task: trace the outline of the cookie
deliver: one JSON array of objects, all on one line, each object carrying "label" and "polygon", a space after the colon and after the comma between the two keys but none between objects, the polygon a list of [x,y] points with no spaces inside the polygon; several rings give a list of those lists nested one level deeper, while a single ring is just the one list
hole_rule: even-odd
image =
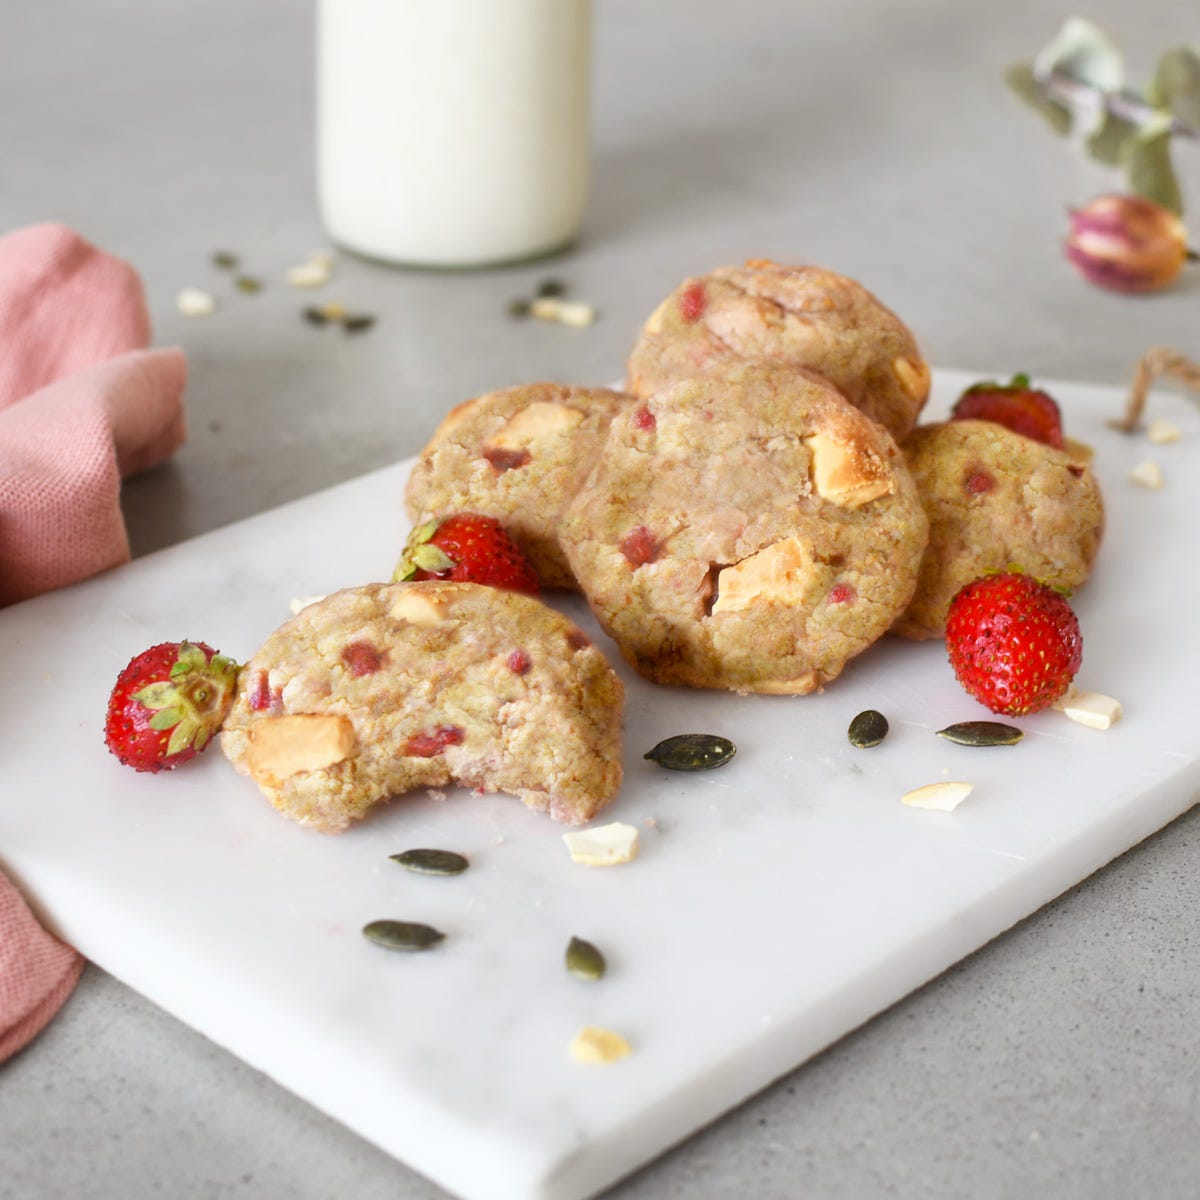
[{"label": "cookie", "polygon": [[530,560],[544,586],[570,588],[575,584],[556,535],[561,515],[591,466],[613,415],[631,398],[610,390],[569,387],[551,383],[538,383],[491,392],[457,406],[442,422],[412,470],[404,497],[408,514],[416,525],[456,512],[477,512],[499,519]]},{"label": "cookie", "polygon": [[627,389],[640,398],[725,360],[764,357],[815,371],[833,383],[856,407],[886,427],[899,442],[911,431],[928,396],[931,376],[914,338],[902,321],[856,281],[814,266],[785,267],[766,260],[752,260],[740,267],[723,267],[704,277],[687,279],[656,309],[642,330],[628,363]]},{"label": "cookie", "polygon": [[280,813],[322,832],[339,832],[392,794],[452,784],[518,796],[525,804],[570,824],[586,822],[615,796],[621,781],[622,685],[600,652],[572,622],[534,598],[474,584],[433,582],[371,585],[339,592],[305,608],[278,629],[241,671],[237,698],[221,733],[224,752],[239,771],[252,777]]},{"label": "cookie", "polygon": [[603,627],[637,671],[657,682],[736,691],[803,694],[836,677],[847,661],[871,645],[906,607],[912,595],[928,526],[902,455],[886,430],[857,410],[821,377],[773,362],[735,362],[674,385],[616,416],[597,466],[567,511],[561,535],[572,569]]},{"label": "cookie", "polygon": [[930,524],[930,537],[912,602],[895,626],[895,632],[916,639],[942,636],[950,600],[961,587],[987,572],[1016,567],[1057,587],[1074,589],[1086,580],[1100,545],[1105,514],[1098,483],[1086,457],[1071,450],[1054,448],[1014,432],[995,422],[963,419],[919,427],[904,443],[903,450]]}]

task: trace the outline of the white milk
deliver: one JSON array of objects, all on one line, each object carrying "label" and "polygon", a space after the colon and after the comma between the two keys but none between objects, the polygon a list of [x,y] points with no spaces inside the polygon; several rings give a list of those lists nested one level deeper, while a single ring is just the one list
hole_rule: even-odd
[{"label": "white milk", "polygon": [[317,153],[319,205],[329,237],[345,248],[392,262],[432,266],[469,266],[531,258],[565,246],[578,236],[588,183],[591,0],[317,0]]}]

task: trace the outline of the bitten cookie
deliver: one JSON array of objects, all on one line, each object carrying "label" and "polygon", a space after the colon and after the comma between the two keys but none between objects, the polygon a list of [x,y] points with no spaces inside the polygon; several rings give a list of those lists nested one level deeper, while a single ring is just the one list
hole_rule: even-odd
[{"label": "bitten cookie", "polygon": [[914,338],[902,321],[856,281],[814,266],[785,267],[766,260],[752,260],[743,266],[721,268],[704,277],[685,280],[657,309],[645,324],[628,363],[628,389],[640,398],[725,360],[764,357],[812,370],[829,380],[856,406],[902,441],[916,424],[918,414],[928,398],[931,376]]},{"label": "bitten cookie", "polygon": [[1074,589],[1086,580],[1099,547],[1104,525],[1104,508],[1098,484],[1087,459],[1066,449],[1056,449],[989,421],[963,419],[919,427],[902,446],[930,524],[930,538],[912,603],[896,624],[895,632],[914,639],[942,637],[950,601],[960,588],[986,572],[1016,567],[1055,586]]},{"label": "bitten cookie", "polygon": [[310,605],[280,627],[242,670],[237,698],[223,728],[222,749],[239,771],[252,777],[274,806],[286,816],[323,832],[340,832],[384,798],[416,788],[438,788],[451,784],[517,795],[529,806],[570,824],[586,822],[615,796],[621,781],[622,685],[599,651],[571,621],[533,598],[478,585],[434,581],[349,588]]},{"label": "bitten cookie", "polygon": [[544,587],[576,586],[558,542],[560,516],[594,462],[612,416],[632,398],[610,390],[569,387],[551,383],[538,383],[491,392],[457,406],[443,421],[413,467],[406,491],[406,508],[415,525],[464,510],[498,518],[530,560]]},{"label": "bitten cookie", "polygon": [[561,537],[576,578],[605,629],[638,672],[661,683],[752,692],[803,694],[836,677],[848,660],[872,644],[909,604],[928,527],[904,461],[891,436],[816,375],[777,364],[734,362],[666,389],[614,418],[603,454],[566,514]]}]

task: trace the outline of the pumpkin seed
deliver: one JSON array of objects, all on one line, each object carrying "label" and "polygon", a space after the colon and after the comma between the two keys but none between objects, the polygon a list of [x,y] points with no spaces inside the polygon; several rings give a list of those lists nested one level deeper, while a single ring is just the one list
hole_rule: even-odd
[{"label": "pumpkin seed", "polygon": [[537,290],[537,296],[541,298],[554,297],[560,297],[566,294],[566,287],[564,283],[556,279],[550,278],[541,282]]},{"label": "pumpkin seed", "polygon": [[591,942],[572,936],[565,953],[565,963],[568,971],[579,978],[590,980],[598,980],[605,974],[606,964],[603,954]]},{"label": "pumpkin seed", "polygon": [[241,292],[249,294],[255,294],[261,291],[263,287],[262,281],[256,277],[248,275],[239,275],[235,281],[235,285]]},{"label": "pumpkin seed", "polygon": [[342,322],[343,330],[348,334],[352,334],[366,331],[373,327],[377,319],[373,314],[364,314],[347,315]]},{"label": "pumpkin seed", "polygon": [[517,298],[510,301],[508,308],[508,312],[511,317],[516,318],[524,318],[530,315],[531,307],[531,303],[528,299],[522,298]]},{"label": "pumpkin seed", "polygon": [[998,722],[980,720],[957,723],[937,731],[937,735],[960,745],[983,747],[1015,744],[1023,738],[1023,731],[1017,727]]},{"label": "pumpkin seed", "polygon": [[456,852],[436,849],[416,848],[389,856],[391,860],[414,872],[437,875],[454,875],[466,871],[470,865],[467,858]]},{"label": "pumpkin seed", "polygon": [[370,922],[363,928],[362,933],[369,940],[388,949],[403,951],[419,951],[428,949],[444,939],[445,934],[425,924],[387,919]]},{"label": "pumpkin seed", "polygon": [[234,253],[227,251],[220,250],[213,253],[212,258],[213,265],[220,269],[227,270],[235,269],[239,264],[239,259]]},{"label": "pumpkin seed", "polygon": [[880,744],[889,732],[889,724],[885,716],[876,710],[869,709],[856,714],[848,728],[848,737],[851,744],[857,748],[869,748]]},{"label": "pumpkin seed", "polygon": [[692,771],[716,768],[729,761],[736,754],[736,747],[729,739],[715,735],[694,733],[673,736],[661,741],[643,756],[669,770]]},{"label": "pumpkin seed", "polygon": [[311,324],[318,326],[323,326],[329,323],[330,318],[322,308],[314,306],[310,306],[305,308],[302,312],[304,319]]}]

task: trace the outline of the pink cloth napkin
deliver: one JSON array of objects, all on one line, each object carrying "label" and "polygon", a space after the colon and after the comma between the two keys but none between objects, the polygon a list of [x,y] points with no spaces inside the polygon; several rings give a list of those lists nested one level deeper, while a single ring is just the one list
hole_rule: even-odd
[{"label": "pink cloth napkin", "polygon": [[93,247],[64,226],[48,224],[25,228],[0,238],[0,605],[28,598],[128,561],[130,552],[119,502],[121,478],[157,464],[176,450],[185,438],[182,396],[187,370],[180,350],[147,350],[149,319],[140,278],[128,264]]},{"label": "pink cloth napkin", "polygon": [[[131,266],[93,246],[62,225],[41,224],[0,236],[0,606],[80,580],[130,559],[130,549],[119,502],[121,478],[160,463],[180,446],[186,436],[182,399],[187,369],[180,350],[147,350],[150,322],[141,281]],[[22,1048],[45,1026],[70,993],[84,964],[81,956],[42,928],[13,884],[0,873],[0,1062]]]}]

